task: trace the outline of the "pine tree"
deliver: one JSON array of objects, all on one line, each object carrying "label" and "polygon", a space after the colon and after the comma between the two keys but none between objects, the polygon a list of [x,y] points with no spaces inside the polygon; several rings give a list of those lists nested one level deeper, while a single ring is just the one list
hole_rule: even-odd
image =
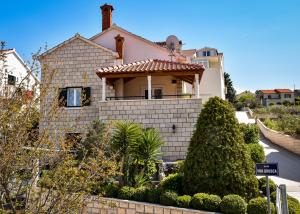
[{"label": "pine tree", "polygon": [[217,97],[213,97],[205,105],[199,117],[196,125],[196,129],[192,137],[188,151],[184,167],[184,187],[187,194],[192,194],[202,192],[216,194],[223,196],[229,194],[237,194],[248,199],[256,196],[258,190],[256,177],[254,171],[254,164],[245,146],[234,111],[229,103]]}]

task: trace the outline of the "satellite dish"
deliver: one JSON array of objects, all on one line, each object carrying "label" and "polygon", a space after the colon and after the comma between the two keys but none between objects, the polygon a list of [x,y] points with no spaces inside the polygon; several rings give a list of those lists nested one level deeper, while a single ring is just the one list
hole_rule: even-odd
[{"label": "satellite dish", "polygon": [[181,49],[181,47],[179,39],[174,35],[169,35],[171,36],[168,36],[166,40],[166,44],[167,48],[171,51],[177,51]]}]

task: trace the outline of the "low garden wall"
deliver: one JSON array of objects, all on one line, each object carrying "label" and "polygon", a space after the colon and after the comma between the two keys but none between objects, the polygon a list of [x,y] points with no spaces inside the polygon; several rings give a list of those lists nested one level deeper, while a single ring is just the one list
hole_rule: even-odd
[{"label": "low garden wall", "polygon": [[258,119],[257,120],[257,124],[259,127],[264,136],[272,142],[294,153],[300,155],[300,140],[285,134],[275,131],[267,127],[263,124],[263,122]]},{"label": "low garden wall", "polygon": [[116,199],[108,198],[103,199],[102,204],[100,199],[96,197],[92,197],[90,202],[88,203],[86,208],[83,210],[82,214],[145,214],[201,214],[214,214],[215,212],[200,211],[198,210],[180,208],[168,206],[164,206],[155,204],[140,202],[125,200]]},{"label": "low garden wall", "polygon": [[166,161],[175,161],[179,159],[185,159],[190,140],[192,136],[196,122],[201,111],[202,107],[202,99],[154,99],[152,100],[123,100],[99,102],[99,117],[103,122],[107,122],[115,120],[130,120],[141,124],[146,128],[155,128],[159,130],[161,138],[166,143],[162,146],[163,160]]}]

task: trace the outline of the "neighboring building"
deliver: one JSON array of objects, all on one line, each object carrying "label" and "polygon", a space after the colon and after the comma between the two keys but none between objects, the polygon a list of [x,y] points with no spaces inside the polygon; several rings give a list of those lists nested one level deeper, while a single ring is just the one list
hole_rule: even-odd
[{"label": "neighboring building", "polygon": [[280,105],[284,103],[284,102],[288,102],[292,104],[293,104],[295,100],[294,97],[294,93],[292,90],[288,89],[275,89],[273,90],[257,90],[256,93],[256,98],[260,101],[261,105],[265,106],[274,105]]},{"label": "neighboring building", "polygon": [[39,82],[38,78],[32,73],[30,69],[16,51],[15,49],[10,49],[6,50],[2,50],[0,54],[4,57],[0,62],[0,97],[9,97],[17,89],[21,89],[25,90],[28,96],[33,96],[33,87],[38,86]]},{"label": "neighboring building", "polygon": [[206,47],[198,50],[194,49],[186,50],[181,51],[183,55],[186,56],[189,62],[204,65],[205,69],[200,86],[200,95],[203,99],[207,99],[212,96],[218,96],[225,99],[225,92],[226,90],[224,80],[224,60],[223,53],[219,53],[216,48],[210,48]]},{"label": "neighboring building", "polygon": [[294,96],[295,98],[300,97],[300,89],[295,89],[294,92]]},{"label": "neighboring building", "polygon": [[[190,139],[204,100],[208,99],[207,92],[201,90],[201,83],[206,71],[203,65],[191,63],[181,50],[182,43],[174,36],[169,36],[165,42],[159,42],[155,43],[134,34],[116,25],[112,25],[112,12],[114,8],[110,5],[101,5],[102,17],[102,32],[89,39],[84,38],[78,34],[44,53],[39,56],[42,68],[41,80],[43,84],[49,77],[49,71],[55,70],[50,87],[50,92],[41,107],[41,115],[40,126],[41,130],[48,130],[53,138],[57,138],[85,134],[89,125],[93,120],[98,119],[107,122],[114,120],[130,120],[140,123],[146,128],[158,128],[165,143],[162,149],[164,160],[175,160],[185,158]],[[62,113],[60,117],[50,119],[47,115],[54,100],[65,101],[60,104]],[[224,84],[221,80],[210,78],[210,85],[218,85],[222,88]],[[224,97],[221,92],[210,91],[208,96],[217,96]],[[209,57],[212,63],[216,60],[220,60],[221,55]]]}]

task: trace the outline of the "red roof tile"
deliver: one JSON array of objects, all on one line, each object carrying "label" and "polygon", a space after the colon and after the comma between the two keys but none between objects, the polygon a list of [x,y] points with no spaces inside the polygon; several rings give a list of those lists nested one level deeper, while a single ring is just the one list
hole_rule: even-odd
[{"label": "red roof tile", "polygon": [[273,94],[276,93],[274,94],[278,93],[274,90],[258,90],[265,94]]},{"label": "red roof tile", "polygon": [[156,59],[147,59],[149,60],[145,60],[132,63],[113,66],[101,68],[97,70],[97,75],[100,77],[109,74],[114,74],[135,73],[142,73],[167,72],[185,72],[192,71],[197,73],[201,73],[204,71],[204,67],[202,65],[198,64],[192,64],[176,62],[169,61]]},{"label": "red roof tile", "polygon": [[274,90],[278,93],[291,93],[293,92],[289,89],[276,89]]}]

